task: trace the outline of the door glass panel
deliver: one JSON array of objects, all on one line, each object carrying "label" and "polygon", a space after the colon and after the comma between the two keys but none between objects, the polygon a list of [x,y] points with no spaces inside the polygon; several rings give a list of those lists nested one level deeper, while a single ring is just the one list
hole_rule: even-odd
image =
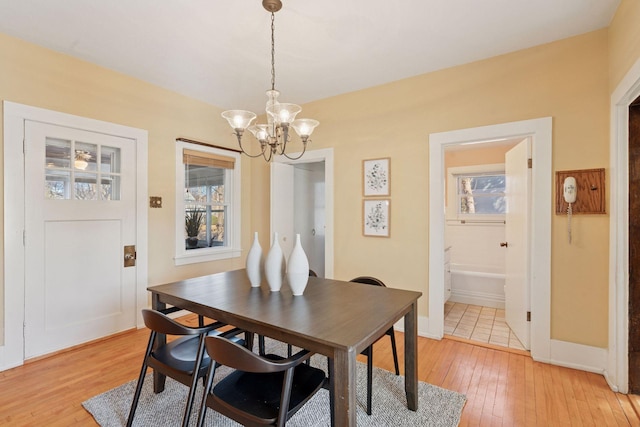
[{"label": "door glass panel", "polygon": [[102,173],[120,173],[120,148],[104,146],[102,146],[101,149],[100,163],[101,167],[100,168]]},{"label": "door glass panel", "polygon": [[52,138],[46,138],[45,168],[69,168],[70,166],[71,141]]},{"label": "door glass panel", "polygon": [[70,175],[70,171],[47,170],[45,180],[45,199],[70,199],[70,185],[71,180]]},{"label": "door glass panel", "polygon": [[75,199],[78,200],[98,200],[97,175],[93,174],[85,173],[75,173],[74,187]]},{"label": "door glass panel", "polygon": [[[104,200],[120,200],[121,182],[121,149],[116,147],[104,146],[89,143],[52,138],[47,137],[46,142],[45,167],[45,186],[44,190],[46,199]],[[73,187],[73,196],[71,191]]]},{"label": "door glass panel", "polygon": [[120,176],[114,175],[103,175],[101,181],[101,200],[120,200]]},{"label": "door glass panel", "polygon": [[76,142],[75,149],[74,168],[79,170],[88,171],[97,171],[96,163],[97,155],[97,145],[80,142]]}]

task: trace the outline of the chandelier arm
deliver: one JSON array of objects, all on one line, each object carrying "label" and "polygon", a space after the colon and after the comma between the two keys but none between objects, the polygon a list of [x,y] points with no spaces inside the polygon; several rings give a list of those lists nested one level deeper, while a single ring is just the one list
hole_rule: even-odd
[{"label": "chandelier arm", "polygon": [[262,148],[262,152],[255,155],[250,154],[243,148],[241,138],[242,140],[242,135],[241,135],[237,133],[234,135],[236,135],[240,149],[242,153],[251,158],[256,158],[262,155],[264,155],[265,147],[263,144],[261,144]]},{"label": "chandelier arm", "polygon": [[[262,154],[263,157],[267,163],[271,162],[271,160],[273,156],[273,150],[270,145],[269,148],[269,150],[264,150]],[[267,157],[267,153],[268,151],[268,155]]]},{"label": "chandelier arm", "polygon": [[306,150],[306,141],[303,146],[303,150],[300,155],[296,157],[292,157],[288,155],[284,152],[281,154],[284,156],[288,159],[291,160],[297,160],[301,158],[304,154]]}]

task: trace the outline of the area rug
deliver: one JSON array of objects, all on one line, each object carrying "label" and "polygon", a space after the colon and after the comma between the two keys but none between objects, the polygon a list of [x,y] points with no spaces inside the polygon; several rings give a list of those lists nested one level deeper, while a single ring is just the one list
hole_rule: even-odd
[{"label": "area rug", "polygon": [[[418,394],[419,410],[414,412],[407,409],[404,391],[404,377],[378,368],[374,368],[373,377],[372,416],[366,415],[366,364],[357,363],[357,426],[435,426],[442,427],[457,426],[466,400],[464,395],[422,382],[418,383]],[[133,426],[180,426],[188,391],[187,387],[167,377],[165,391],[159,394],[154,394],[152,376],[148,374],[144,384],[135,417]],[[136,381],[132,381],[83,402],[83,406],[101,427],[120,427],[125,425],[136,385]],[[321,389],[286,425],[293,427],[317,427],[330,425],[329,395],[327,390]],[[204,426],[238,426],[240,425],[212,410],[208,410]],[[198,386],[190,425],[195,425],[204,387]],[[267,351],[282,354],[286,353],[285,347],[279,343],[273,342],[267,344]],[[326,357],[314,355],[311,360],[312,365],[326,370]],[[228,367],[218,368],[214,382],[229,373]]]}]

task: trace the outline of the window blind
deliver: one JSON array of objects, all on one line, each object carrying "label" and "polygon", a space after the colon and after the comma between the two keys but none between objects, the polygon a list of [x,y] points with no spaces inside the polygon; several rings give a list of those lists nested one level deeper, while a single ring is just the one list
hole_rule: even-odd
[{"label": "window blind", "polygon": [[230,169],[234,169],[235,163],[235,159],[231,157],[191,150],[185,149],[183,151],[183,164]]}]

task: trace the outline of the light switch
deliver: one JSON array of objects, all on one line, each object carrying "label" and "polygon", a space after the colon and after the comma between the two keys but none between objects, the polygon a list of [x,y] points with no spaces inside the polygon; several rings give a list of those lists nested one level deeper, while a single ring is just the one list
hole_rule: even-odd
[{"label": "light switch", "polygon": [[162,197],[156,196],[151,196],[150,199],[150,208],[162,208]]}]

